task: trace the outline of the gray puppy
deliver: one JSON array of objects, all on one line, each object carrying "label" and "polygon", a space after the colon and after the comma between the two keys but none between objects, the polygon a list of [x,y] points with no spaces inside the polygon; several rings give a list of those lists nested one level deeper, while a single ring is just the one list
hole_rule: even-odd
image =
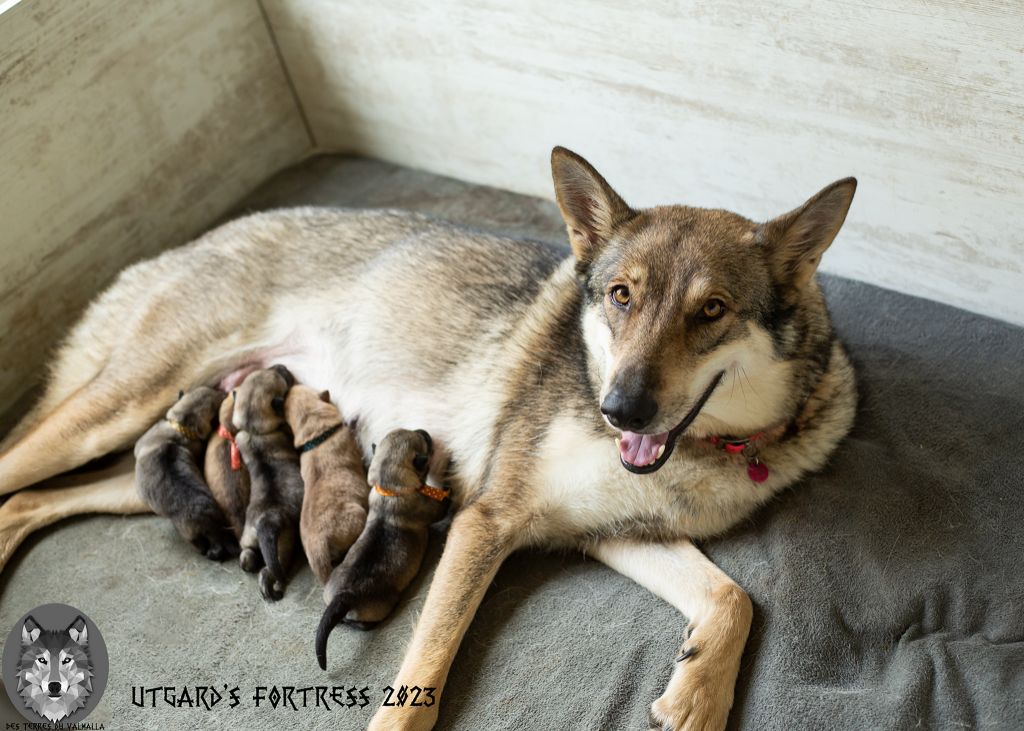
[{"label": "gray puppy", "polygon": [[235,441],[250,476],[250,494],[241,541],[240,564],[245,571],[254,572],[265,564],[259,574],[259,590],[264,599],[277,600],[283,596],[287,568],[294,552],[303,497],[303,485],[298,454],[293,444],[293,436],[284,418],[284,405],[288,391],[295,382],[291,373],[282,365],[250,373],[235,392],[235,403],[232,420],[237,430]]},{"label": "gray puppy", "polygon": [[333,570],[323,593],[328,604],[317,630],[315,642],[317,659],[322,669],[326,669],[326,643],[333,628],[340,620],[365,630],[385,619],[395,607],[402,593],[419,571],[428,544],[428,527],[446,514],[448,506],[448,490],[427,484],[428,473],[443,476],[448,460],[435,459],[432,466],[433,443],[427,431],[397,429],[388,433],[379,445],[373,446],[374,456],[368,472],[368,480],[373,487],[369,500],[369,512],[365,527],[343,561]]},{"label": "gray puppy", "polygon": [[200,387],[180,394],[177,401],[168,411],[165,418],[155,424],[135,443],[134,454],[136,459],[135,480],[139,494],[157,514],[168,517],[182,536],[210,559],[220,561],[238,553],[238,542],[229,529],[226,518],[214,499],[202,475],[200,467],[206,442],[212,430],[219,406],[226,394],[218,389]]}]

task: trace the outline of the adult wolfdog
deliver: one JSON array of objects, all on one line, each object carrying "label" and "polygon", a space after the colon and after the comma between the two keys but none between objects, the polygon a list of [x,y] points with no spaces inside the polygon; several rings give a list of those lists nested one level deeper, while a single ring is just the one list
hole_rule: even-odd
[{"label": "adult wolfdog", "polygon": [[[91,306],[58,352],[42,400],[5,441],[0,459],[0,494],[18,491],[112,451],[125,449],[172,404],[178,391],[203,384],[232,388],[249,371],[281,362],[303,383],[330,391],[345,416],[357,419],[362,450],[396,427],[425,428],[452,457],[454,499],[459,508],[396,685],[442,687],[466,627],[505,556],[523,546],[577,546],[677,607],[690,620],[670,682],[651,710],[652,722],[665,729],[711,729],[724,727],[751,618],[749,597],[690,542],[726,530],[810,470],[819,469],[851,426],[855,404],[854,372],[833,331],[815,274],[820,257],[839,232],[856,189],[853,178],[835,182],[789,213],[761,224],[726,211],[673,206],[639,210],[629,207],[584,159],[558,147],[551,154],[556,196],[568,229],[571,254],[560,247],[484,234],[407,213],[303,208],[252,215],[226,224],[190,244],[130,268]],[[115,474],[85,485],[19,492],[0,509],[0,560],[32,529],[72,512],[143,510],[129,480]],[[429,729],[436,720],[436,706],[380,708],[370,725],[374,729]],[[225,271],[240,285],[213,307],[195,307],[195,293],[221,291]]]}]

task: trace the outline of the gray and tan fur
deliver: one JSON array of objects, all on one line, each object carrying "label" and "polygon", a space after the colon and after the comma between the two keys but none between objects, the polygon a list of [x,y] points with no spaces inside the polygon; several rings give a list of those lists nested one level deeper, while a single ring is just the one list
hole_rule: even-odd
[{"label": "gray and tan fur", "polygon": [[345,423],[339,410],[331,403],[327,390],[320,393],[306,386],[296,384],[289,392],[285,405],[285,418],[293,433],[295,449],[329,434],[324,440],[299,455],[304,489],[300,522],[300,537],[309,564],[320,583],[325,584],[332,571],[359,536],[366,522],[368,489],[362,455],[352,428]]},{"label": "gray and tan fur", "polygon": [[240,565],[247,572],[259,571],[258,582],[260,593],[265,599],[278,600],[283,596],[287,572],[294,552],[303,497],[303,488],[298,455],[292,443],[292,434],[284,418],[284,405],[289,390],[296,381],[285,366],[276,365],[249,373],[236,391],[232,420],[236,430],[236,442],[250,477],[250,494],[241,541]]},{"label": "gray and tan fur", "polygon": [[435,499],[420,493],[417,489],[426,484],[431,467],[442,477],[433,482],[439,488],[445,469],[444,460],[434,459],[432,441],[427,431],[398,429],[388,433],[375,448],[368,474],[369,483],[391,493],[385,495],[373,489],[369,496],[370,509],[365,528],[343,561],[331,574],[324,593],[327,605],[316,633],[315,650],[320,667],[326,670],[326,644],[332,629],[340,620],[364,630],[382,621],[392,612],[402,593],[419,572],[427,546],[429,526],[447,513],[448,501]]},{"label": "gray and tan fur", "polygon": [[[396,684],[442,687],[460,641],[504,557],[525,545],[580,547],[676,606],[691,622],[670,681],[651,709],[656,725],[676,729],[724,727],[753,610],[746,594],[691,543],[723,532],[827,460],[854,421],[855,391],[852,367],[833,333],[813,271],[844,221],[856,187],[852,179],[832,184],[792,212],[761,224],[730,212],[677,206],[634,210],[583,159],[559,147],[552,153],[553,180],[572,248],[490,235],[407,213],[304,208],[256,214],[228,223],[186,246],[130,268],[90,308],[56,357],[52,379],[38,407],[0,448],[0,495],[27,487],[103,454],[126,447],[172,403],[177,383],[219,385],[227,390],[248,370],[284,363],[302,383],[331,391],[345,417],[358,420],[359,443],[368,458],[371,437],[414,422],[426,429],[451,457],[456,516]],[[130,493],[117,481],[106,481],[86,500],[65,490],[0,506],[0,558],[45,514],[87,509],[130,510]],[[794,425],[761,452],[771,476],[758,486],[734,463],[699,439],[710,434],[743,435],[780,424]],[[644,445],[693,417],[664,462],[644,475],[623,469],[622,432],[604,419],[603,404]],[[178,304],[181,290],[216,291],[225,269],[247,285],[219,305],[216,319]],[[428,729],[438,717],[436,704],[429,708],[378,708],[370,729]],[[623,309],[609,301],[618,285],[632,289]]]},{"label": "gray and tan fur", "polygon": [[[248,471],[243,463],[238,464],[237,470],[232,464],[232,442],[216,430],[211,433],[208,441],[204,461],[204,477],[215,500],[224,513],[233,532],[239,540],[242,536],[250,494],[250,480]],[[234,404],[234,393],[227,396],[221,404],[219,411],[219,424],[234,438],[237,432],[232,419]]]},{"label": "gray and tan fur", "polygon": [[182,536],[208,558],[219,561],[238,554],[238,540],[230,534],[226,518],[214,499],[201,471],[205,446],[217,417],[218,409],[225,396],[224,392],[214,388],[199,386],[182,395],[167,412],[165,418],[157,421],[135,444],[135,481],[139,494],[155,512],[168,518]]}]

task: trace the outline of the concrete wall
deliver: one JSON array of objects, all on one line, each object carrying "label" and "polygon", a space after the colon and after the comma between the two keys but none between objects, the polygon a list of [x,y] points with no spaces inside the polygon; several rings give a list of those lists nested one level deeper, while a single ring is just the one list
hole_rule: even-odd
[{"label": "concrete wall", "polygon": [[192,2],[185,0],[22,0],[0,16],[0,415],[38,379],[44,356],[93,295],[126,264],[193,237],[271,173],[307,154],[311,144],[258,4],[251,0]]},{"label": "concrete wall", "polygon": [[38,378],[47,352],[92,296],[124,265],[193,237],[271,173],[315,150],[356,152],[477,182],[551,197],[547,158],[551,145],[564,143],[590,158],[634,205],[676,202],[726,207],[763,219],[786,210],[832,179],[854,173],[862,183],[846,228],[824,262],[824,269],[1024,324],[1024,6],[1017,0],[922,0],[746,3],[444,0],[390,0],[382,4],[312,0],[148,0],[27,0],[0,2],[0,417]]},{"label": "concrete wall", "polygon": [[551,196],[546,157],[551,145],[564,144],[587,156],[633,204],[677,202],[728,208],[763,219],[795,206],[825,183],[852,173],[862,183],[845,230],[823,263],[827,270],[1024,324],[1024,5],[1018,0],[950,0],[717,2],[587,1],[399,0],[372,4],[324,0],[265,0],[267,12],[321,149],[352,151],[517,191]]}]

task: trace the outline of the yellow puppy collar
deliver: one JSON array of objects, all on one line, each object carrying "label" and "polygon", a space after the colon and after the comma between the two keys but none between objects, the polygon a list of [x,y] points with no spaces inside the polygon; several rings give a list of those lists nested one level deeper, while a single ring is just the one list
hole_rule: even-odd
[{"label": "yellow puppy collar", "polygon": [[175,420],[167,418],[166,421],[173,429],[187,439],[197,441],[202,439],[201,435],[193,429]]}]

